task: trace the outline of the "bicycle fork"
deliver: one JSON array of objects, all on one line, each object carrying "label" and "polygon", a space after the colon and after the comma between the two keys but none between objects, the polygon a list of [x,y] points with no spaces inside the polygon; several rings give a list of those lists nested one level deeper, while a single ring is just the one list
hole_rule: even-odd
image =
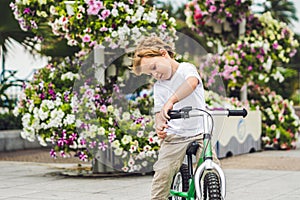
[{"label": "bicycle fork", "polygon": [[200,182],[201,178],[206,170],[215,170],[219,176],[220,180],[220,184],[221,190],[222,199],[225,199],[226,191],[226,182],[224,173],[220,166],[215,163],[210,159],[207,159],[199,166],[194,176],[195,183],[195,187],[197,198],[197,199],[201,200],[202,198],[203,189]]}]

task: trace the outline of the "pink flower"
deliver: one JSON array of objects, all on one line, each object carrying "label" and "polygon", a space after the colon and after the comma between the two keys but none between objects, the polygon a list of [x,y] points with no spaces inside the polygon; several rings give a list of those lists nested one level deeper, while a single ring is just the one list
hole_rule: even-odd
[{"label": "pink flower", "polygon": [[108,139],[109,137],[109,142],[112,143],[116,137],[115,133],[109,133]]},{"label": "pink flower", "polygon": [[91,43],[90,41],[89,47],[92,47],[96,45],[98,43],[96,41],[92,41]]},{"label": "pink flower", "polygon": [[90,42],[91,38],[90,39],[90,35],[87,34],[83,36],[82,41],[85,42]]},{"label": "pink flower", "polygon": [[94,6],[89,6],[89,7],[87,11],[88,15],[98,15],[98,14],[100,10],[100,8],[96,6],[92,5]]},{"label": "pink flower", "polygon": [[80,152],[79,155],[79,159],[83,161],[87,161],[88,156],[85,154],[83,153],[85,152]]},{"label": "pink flower", "polygon": [[229,18],[233,17],[231,16],[233,15],[229,12],[226,12],[226,16]]},{"label": "pink flower", "polygon": [[110,10],[106,10],[108,9],[104,10],[101,12],[102,19],[105,20],[110,14]]},{"label": "pink flower", "polygon": [[103,2],[101,1],[95,1],[95,6],[96,6],[100,9],[104,8],[103,7]]},{"label": "pink flower", "polygon": [[215,12],[217,9],[217,7],[213,5],[211,7],[210,5],[209,12],[211,13]]},{"label": "pink flower", "polygon": [[23,12],[23,14],[31,14],[31,12],[30,8],[25,8]]},{"label": "pink flower", "polygon": [[66,145],[68,141],[66,139],[62,138],[61,138],[57,141],[57,145],[61,147],[65,145],[65,143]]},{"label": "pink flower", "polygon": [[250,71],[254,68],[251,66],[252,65],[248,66],[247,70],[248,68],[248,71]]},{"label": "pink flower", "polygon": [[167,26],[164,22],[160,27],[160,29],[164,31],[165,29],[166,31]]},{"label": "pink flower", "polygon": [[296,48],[295,50],[294,48],[289,54],[290,57],[294,57],[297,52]]},{"label": "pink flower", "polygon": [[104,32],[108,30],[108,28],[106,27],[101,27],[100,30],[102,32]]},{"label": "pink flower", "polygon": [[86,140],[82,138],[80,140],[80,144],[83,145],[85,145],[86,144]]},{"label": "pink flower", "polygon": [[108,112],[107,111],[107,109],[106,105],[102,105],[100,108],[100,111],[104,113]]},{"label": "pink flower", "polygon": [[91,148],[95,148],[96,145],[96,141],[92,141],[91,143],[90,141],[89,147]]},{"label": "pink flower", "polygon": [[99,145],[98,148],[100,150],[105,151],[107,149],[108,145],[104,142],[101,142],[97,145]]},{"label": "pink flower", "polygon": [[54,158],[58,158],[57,157],[56,153],[54,149],[51,149],[50,152],[50,156]]}]

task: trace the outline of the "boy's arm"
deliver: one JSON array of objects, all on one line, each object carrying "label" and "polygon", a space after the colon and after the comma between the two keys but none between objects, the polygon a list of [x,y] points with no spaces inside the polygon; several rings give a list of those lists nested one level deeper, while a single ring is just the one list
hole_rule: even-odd
[{"label": "boy's arm", "polygon": [[196,88],[199,83],[199,79],[196,77],[192,76],[188,78],[187,78],[185,82],[180,86],[179,86],[175,92],[168,100],[163,107],[160,113],[161,113],[161,117],[163,120],[167,120],[170,118],[167,113],[168,113],[168,111],[172,109],[174,104],[178,102],[191,94]]}]

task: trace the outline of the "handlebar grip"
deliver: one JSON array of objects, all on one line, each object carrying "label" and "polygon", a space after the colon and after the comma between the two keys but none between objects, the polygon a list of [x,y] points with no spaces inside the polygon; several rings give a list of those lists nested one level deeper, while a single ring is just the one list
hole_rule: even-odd
[{"label": "handlebar grip", "polygon": [[246,117],[248,113],[246,109],[242,109],[244,110],[228,110],[228,116],[241,116],[245,118]]},{"label": "handlebar grip", "polygon": [[176,110],[170,110],[169,109],[168,114],[170,117],[170,119],[176,119],[183,118],[183,115],[180,111]]}]

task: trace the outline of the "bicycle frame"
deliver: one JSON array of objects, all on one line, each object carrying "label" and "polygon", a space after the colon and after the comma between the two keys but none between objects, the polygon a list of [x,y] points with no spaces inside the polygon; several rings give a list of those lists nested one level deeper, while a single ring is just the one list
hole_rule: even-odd
[{"label": "bicycle frame", "polygon": [[[201,115],[197,114],[188,114],[193,108],[185,108],[181,114],[181,116],[177,115],[180,113],[175,113],[174,118],[185,118],[189,117],[202,116],[204,121],[203,150],[197,164],[195,172],[196,173],[190,174],[189,183],[189,190],[186,192],[171,190],[170,191],[171,196],[183,197],[189,200],[195,200],[195,192],[197,199],[202,200],[202,194],[203,190],[201,184],[201,179],[206,171],[210,170],[214,170],[218,174],[220,181],[221,195],[223,199],[225,199],[226,193],[226,182],[224,173],[220,166],[213,162],[212,157],[213,159],[213,154],[211,140],[211,135],[209,129],[209,120],[210,114],[216,116],[216,115],[223,116],[241,116],[245,117],[247,114],[246,110],[240,111],[232,111],[228,110],[218,111],[210,111],[209,114],[203,112]],[[191,159],[188,159],[188,165],[192,165]],[[213,120],[211,123],[213,127]]]}]

